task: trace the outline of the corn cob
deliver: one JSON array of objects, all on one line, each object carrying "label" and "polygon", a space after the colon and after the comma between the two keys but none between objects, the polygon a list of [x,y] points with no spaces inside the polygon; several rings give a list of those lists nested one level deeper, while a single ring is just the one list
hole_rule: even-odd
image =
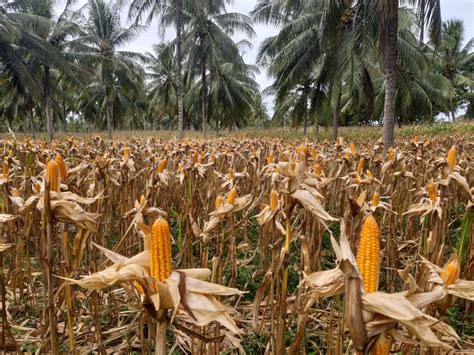
[{"label": "corn cob", "polygon": [[321,165],[319,163],[315,163],[317,164],[314,164],[314,171],[316,175],[316,176],[320,177],[323,173]]},{"label": "corn cob", "polygon": [[59,188],[59,167],[56,161],[54,160],[50,160],[47,165],[46,174],[46,178],[49,182],[50,191],[53,191],[57,192]]},{"label": "corn cob", "polygon": [[358,163],[356,169],[357,174],[361,175],[364,164],[364,158],[361,158]]},{"label": "corn cob", "polygon": [[392,342],[392,338],[385,335],[385,333],[381,333],[372,347],[371,351],[371,355],[387,355],[390,353]]},{"label": "corn cob", "polygon": [[57,154],[55,158],[56,161],[58,165],[60,174],[62,181],[66,182],[67,180],[67,168],[64,160],[60,154]]},{"label": "corn cob", "polygon": [[145,196],[143,194],[140,196],[140,200],[139,202],[140,206],[143,206],[145,202]]},{"label": "corn cob", "polygon": [[304,146],[303,149],[303,153],[306,158],[309,156],[309,148],[306,146]]},{"label": "corn cob", "polygon": [[426,188],[427,193],[431,202],[434,203],[436,202],[437,196],[437,189],[435,184],[433,181],[429,181]]},{"label": "corn cob", "polygon": [[395,158],[395,152],[393,148],[391,146],[388,150],[387,154],[388,160],[393,161]]},{"label": "corn cob", "polygon": [[367,177],[371,179],[373,178],[373,175],[370,170],[367,169],[366,172]]},{"label": "corn cob", "polygon": [[366,291],[368,293],[376,292],[378,287],[379,270],[380,262],[380,231],[376,220],[373,215],[369,215],[365,219],[362,224],[359,237],[359,241],[356,258],[361,277]]},{"label": "corn cob", "polygon": [[167,279],[171,274],[172,269],[171,264],[171,237],[168,222],[162,218],[158,218],[154,223],[151,230],[150,251],[151,258],[150,261],[150,275],[154,278],[161,282]]},{"label": "corn cob", "polygon": [[157,166],[157,171],[158,173],[162,173],[163,172],[167,165],[167,159],[165,158],[166,159],[162,159],[159,163],[158,168]]},{"label": "corn cob", "polygon": [[125,160],[129,158],[129,147],[127,146],[125,146],[123,152],[123,156]]},{"label": "corn cob", "polygon": [[270,152],[268,156],[266,158],[267,164],[272,164],[273,162],[273,154]]},{"label": "corn cob", "polygon": [[230,191],[227,197],[227,203],[234,205],[236,197],[237,197],[237,191],[235,187],[233,187]]},{"label": "corn cob", "polygon": [[270,205],[269,205],[271,210],[274,211],[278,206],[278,195],[276,190],[274,189],[273,188],[270,194]]},{"label": "corn cob", "polygon": [[2,170],[3,178],[6,179],[8,178],[9,170],[9,168],[7,160],[4,160],[2,166]]},{"label": "corn cob", "polygon": [[316,148],[314,146],[311,151],[311,155],[314,162],[316,160],[318,155],[317,152]]},{"label": "corn cob", "polygon": [[455,167],[456,163],[456,147],[457,146],[453,145],[448,152],[447,157],[447,163],[450,170],[453,171]]},{"label": "corn cob", "polygon": [[215,208],[216,210],[220,208],[222,205],[224,201],[224,197],[223,199],[222,195],[218,195],[215,200]]},{"label": "corn cob", "polygon": [[376,207],[377,206],[380,204],[380,196],[378,192],[374,192],[372,199],[372,206]]},{"label": "corn cob", "polygon": [[458,279],[460,272],[460,264],[459,259],[456,254],[455,256],[448,261],[445,265],[441,274],[441,277],[445,283],[446,287],[451,285],[452,284]]},{"label": "corn cob", "polygon": [[235,172],[233,167],[230,167],[229,170],[228,175],[228,179],[230,180],[234,179],[235,176]]},{"label": "corn cob", "polygon": [[354,143],[350,143],[350,150],[352,155],[355,155],[357,151]]}]

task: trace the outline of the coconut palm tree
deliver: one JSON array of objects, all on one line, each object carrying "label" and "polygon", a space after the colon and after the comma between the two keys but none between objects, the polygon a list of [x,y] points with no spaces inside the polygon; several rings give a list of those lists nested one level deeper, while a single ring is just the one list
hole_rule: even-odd
[{"label": "coconut palm tree", "polygon": [[[18,85],[25,85],[26,90],[22,90],[26,96],[33,94],[42,98],[44,115],[46,119],[49,142],[53,139],[53,111],[52,84],[51,69],[59,70],[68,74],[72,79],[70,63],[64,53],[69,38],[79,32],[77,21],[79,13],[71,10],[72,1],[68,1],[59,16],[55,17],[53,13],[53,5],[51,1],[37,0],[18,0],[6,4],[2,15],[5,31],[9,33],[18,34],[21,38],[19,49],[15,52],[10,44],[3,47],[7,58],[5,64],[12,69],[12,74],[22,79],[17,81]],[[31,122],[32,132],[34,136],[33,117]],[[18,29],[12,29],[11,23]],[[32,97],[25,99],[30,102]],[[8,23],[9,18],[13,22]]]},{"label": "coconut palm tree", "polygon": [[[208,111],[208,89],[207,74],[211,67],[216,68],[226,62],[244,66],[244,62],[239,52],[239,47],[231,37],[237,32],[241,32],[251,38],[254,34],[250,18],[243,14],[226,12],[226,4],[230,2],[226,0],[197,0],[184,3],[183,11],[183,19],[185,26],[185,32],[183,38],[183,50],[189,54],[188,61],[188,75],[186,79],[189,84],[198,74],[201,79],[202,127],[205,138],[207,133]],[[174,23],[174,12],[171,8],[165,12],[164,19],[165,23]]]},{"label": "coconut palm tree", "polygon": [[[183,87],[183,80],[182,65],[183,61],[182,46],[183,16],[183,0],[132,0],[129,9],[129,18],[134,20],[137,25],[146,15],[146,22],[148,25],[156,18],[161,19],[166,9],[174,14],[171,17],[169,12],[168,17],[167,25],[174,25],[176,32],[175,46],[176,54],[175,70],[176,80],[176,89],[178,112],[178,138],[182,140],[184,132],[184,109],[183,102],[184,98]],[[163,21],[160,21],[161,25],[165,25]],[[172,19],[170,22],[170,16]]]},{"label": "coconut palm tree", "polygon": [[139,27],[135,26],[127,28],[121,27],[120,20],[120,7],[116,5],[108,4],[101,0],[89,0],[88,4],[89,14],[86,24],[84,33],[76,45],[77,54],[81,61],[81,66],[92,68],[96,68],[96,74],[99,79],[100,84],[95,86],[103,87],[105,102],[108,137],[112,139],[113,126],[116,122],[114,106],[118,86],[117,82],[126,81],[133,86],[141,81],[142,71],[136,61],[143,58],[138,53],[118,50],[119,47],[134,39],[139,34]]},{"label": "coconut palm tree", "polygon": [[164,111],[168,117],[172,117],[176,115],[177,111],[177,86],[175,74],[175,58],[172,45],[163,43],[158,45],[153,45],[153,53],[146,53],[146,64],[145,68],[148,81],[148,88],[149,112],[160,110]]},{"label": "coconut palm tree", "polygon": [[443,22],[440,45],[434,56],[436,67],[444,77],[448,79],[454,87],[455,93],[449,104],[451,119],[454,120],[456,109],[465,98],[467,93],[474,88],[474,54],[472,50],[474,47],[474,38],[469,39],[463,47],[464,37],[464,25],[462,21],[454,19]]},{"label": "coconut palm tree", "polygon": [[[394,146],[394,129],[396,109],[396,90],[398,43],[399,0],[389,0],[385,1],[371,0],[357,0],[354,6],[355,10],[354,21],[354,31],[359,44],[368,40],[372,42],[373,38],[377,38],[379,47],[379,52],[383,58],[382,65],[385,77],[384,94],[384,150],[387,151],[389,147]],[[441,29],[441,13],[439,0],[411,0],[408,2],[415,6],[419,13],[423,14],[423,30],[427,26],[432,43],[436,44],[439,42]]]}]

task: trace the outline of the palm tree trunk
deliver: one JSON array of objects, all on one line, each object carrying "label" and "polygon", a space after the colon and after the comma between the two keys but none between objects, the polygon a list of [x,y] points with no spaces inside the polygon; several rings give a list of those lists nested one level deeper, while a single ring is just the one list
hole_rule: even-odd
[{"label": "palm tree trunk", "polygon": [[[33,104],[30,96],[28,96],[27,103],[27,109],[30,126],[31,131],[31,135],[33,139],[36,139],[35,129],[34,125],[34,121]],[[26,127],[25,130],[26,132]]]},{"label": "palm tree trunk", "polygon": [[44,66],[43,89],[45,114],[47,127],[47,133],[49,143],[53,140],[53,124],[52,105],[52,101],[50,93],[50,69],[48,66]]},{"label": "palm tree trunk", "polygon": [[67,132],[67,127],[66,110],[66,106],[64,96],[62,102],[63,118],[63,128],[64,132]]},{"label": "palm tree trunk", "polygon": [[109,91],[111,90],[107,90],[106,97],[106,110],[107,122],[108,138],[112,140],[112,134],[113,106],[113,101],[110,93]]},{"label": "palm tree trunk", "polygon": [[208,138],[207,137],[207,90],[206,69],[206,54],[203,55],[202,64],[202,74],[201,72],[202,78],[202,120],[204,139]]},{"label": "palm tree trunk", "polygon": [[335,106],[333,112],[332,132],[332,141],[336,141],[338,135],[339,117],[340,108],[341,94],[341,88],[336,89],[338,90]]},{"label": "palm tree trunk", "polygon": [[319,138],[319,120],[317,114],[315,114],[315,143],[317,143]]},{"label": "palm tree trunk", "polygon": [[177,54],[176,77],[178,112],[178,139],[182,140],[184,131],[183,96],[183,91],[182,87],[183,83],[182,74],[182,52],[181,48],[182,44],[182,37],[181,33],[182,25],[182,4],[181,0],[176,0],[176,48]]},{"label": "palm tree trunk", "polygon": [[303,91],[304,99],[304,135],[305,137],[307,133],[308,117],[307,100],[307,88],[305,87]]},{"label": "palm tree trunk", "polygon": [[[395,112],[396,79],[397,42],[398,20],[398,12],[396,9],[390,16],[384,33],[385,37],[383,51],[384,55],[385,73],[385,89],[384,112],[384,150],[385,152],[394,145],[394,134]],[[398,0],[390,0],[395,2],[398,4]],[[393,8],[398,9],[398,5]]]}]

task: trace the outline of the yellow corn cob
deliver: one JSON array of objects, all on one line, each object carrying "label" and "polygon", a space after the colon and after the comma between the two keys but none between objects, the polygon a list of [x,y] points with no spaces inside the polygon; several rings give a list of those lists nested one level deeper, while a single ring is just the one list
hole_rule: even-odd
[{"label": "yellow corn cob", "polygon": [[167,165],[167,159],[165,158],[166,159],[162,159],[159,164],[157,168],[157,172],[160,173],[162,173],[166,167]]},{"label": "yellow corn cob", "polygon": [[387,154],[388,160],[393,161],[395,158],[395,152],[393,148],[391,146],[388,150]]},{"label": "yellow corn cob", "polygon": [[445,283],[446,287],[451,285],[452,284],[458,279],[460,272],[460,263],[458,258],[456,254],[455,253],[454,257],[449,260],[445,265],[441,274],[441,277]]},{"label": "yellow corn cob", "polygon": [[10,147],[8,154],[8,157],[11,158],[13,157],[13,151]]},{"label": "yellow corn cob", "polygon": [[199,155],[197,151],[195,150],[193,154],[193,160],[195,163],[198,162]]},{"label": "yellow corn cob", "polygon": [[321,165],[319,163],[315,163],[317,164],[314,164],[314,171],[317,176],[320,177],[323,173]]},{"label": "yellow corn cob", "polygon": [[2,170],[3,178],[6,179],[8,178],[9,170],[9,168],[7,160],[5,160],[3,161]]},{"label": "yellow corn cob", "polygon": [[54,191],[57,192],[59,188],[59,167],[56,161],[52,160],[48,162],[46,172],[46,178],[49,182],[50,191]]},{"label": "yellow corn cob", "polygon": [[456,163],[456,147],[457,146],[453,145],[448,152],[447,157],[447,161],[449,169],[452,171],[454,170]]},{"label": "yellow corn cob", "polygon": [[355,144],[354,143],[350,143],[350,150],[352,155],[355,155],[357,151],[356,150]]},{"label": "yellow corn cob", "polygon": [[273,211],[274,210],[278,207],[278,194],[276,190],[274,189],[273,188],[270,194],[270,205],[269,205],[271,210]]},{"label": "yellow corn cob", "polygon": [[56,161],[58,165],[60,174],[62,181],[66,182],[67,180],[67,167],[64,160],[60,154],[57,154],[55,158]]},{"label": "yellow corn cob", "polygon": [[142,194],[140,197],[139,205],[140,204],[142,206],[144,205],[145,201],[145,196]]},{"label": "yellow corn cob", "polygon": [[124,159],[128,159],[129,157],[129,147],[127,146],[125,146],[123,151],[123,155]]},{"label": "yellow corn cob", "polygon": [[235,187],[233,187],[230,191],[227,197],[227,203],[234,205],[236,197],[237,197],[237,191]]},{"label": "yellow corn cob", "polygon": [[302,150],[301,146],[297,146],[295,150],[295,153],[297,157],[299,157],[302,151]]},{"label": "yellow corn cob", "polygon": [[216,210],[220,208],[222,205],[224,201],[224,197],[223,199],[222,195],[218,195],[215,200],[215,208]]},{"label": "yellow corn cob", "polygon": [[371,351],[371,355],[389,355],[391,349],[392,341],[393,341],[391,337],[386,337],[385,333],[381,333],[372,347]]},{"label": "yellow corn cob", "polygon": [[269,154],[266,158],[267,164],[272,164],[273,162],[273,155],[274,154],[270,153]]},{"label": "yellow corn cob", "polygon": [[429,181],[426,188],[427,193],[432,203],[435,203],[437,198],[437,189],[435,184],[433,181]]},{"label": "yellow corn cob", "polygon": [[309,148],[306,146],[304,146],[302,150],[303,153],[306,158],[309,156]]},{"label": "yellow corn cob", "polygon": [[380,262],[380,231],[376,220],[372,215],[368,215],[362,223],[359,237],[359,241],[356,258],[361,277],[366,291],[368,293],[376,292],[378,287],[379,270]]},{"label": "yellow corn cob", "polygon": [[231,167],[229,169],[228,175],[228,179],[230,180],[234,179],[235,175],[234,169],[235,168]]},{"label": "yellow corn cob", "polygon": [[380,196],[378,192],[374,192],[372,199],[372,206],[376,207],[377,206],[380,204]]},{"label": "yellow corn cob", "polygon": [[314,162],[316,160],[318,155],[317,152],[316,148],[314,146],[311,151],[311,155]]},{"label": "yellow corn cob", "polygon": [[165,280],[170,276],[172,271],[171,260],[171,237],[168,222],[161,217],[154,222],[151,229],[150,250],[150,275],[154,278],[161,282]]},{"label": "yellow corn cob", "polygon": [[358,163],[356,169],[357,174],[361,175],[362,171],[364,164],[364,158],[361,158]]},{"label": "yellow corn cob", "polygon": [[368,177],[372,179],[373,177],[373,175],[370,170],[367,169],[366,172],[367,177]]}]

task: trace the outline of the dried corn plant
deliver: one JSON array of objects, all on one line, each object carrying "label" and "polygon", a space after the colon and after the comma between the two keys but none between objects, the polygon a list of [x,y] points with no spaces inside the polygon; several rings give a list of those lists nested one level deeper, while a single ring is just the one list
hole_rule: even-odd
[{"label": "dried corn plant", "polygon": [[382,141],[320,142],[232,136],[205,141],[188,138],[178,141],[153,137],[125,137],[112,143],[98,136],[85,138],[72,137],[50,144],[40,141],[2,141],[0,252],[2,291],[2,350],[11,351],[127,353],[138,352],[216,354],[224,352],[269,353],[422,353],[473,352],[472,314],[474,262],[472,221],[474,212],[474,144],[468,135],[457,134],[450,136],[404,138],[384,156]]}]

